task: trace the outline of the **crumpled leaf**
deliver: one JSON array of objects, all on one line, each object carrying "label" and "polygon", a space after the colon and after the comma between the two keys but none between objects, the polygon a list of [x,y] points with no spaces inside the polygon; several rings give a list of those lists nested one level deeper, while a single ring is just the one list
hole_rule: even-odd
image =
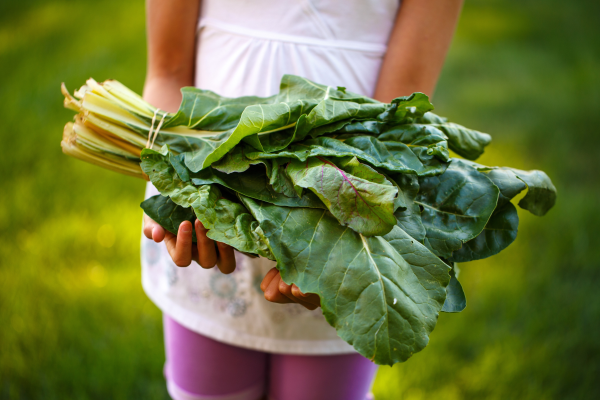
[{"label": "crumpled leaf", "polygon": [[244,153],[244,148],[241,146],[237,146],[218,161],[212,164],[211,167],[221,172],[229,174],[234,173],[244,172],[250,168],[250,166],[263,163],[267,169],[267,174],[270,175],[270,164],[269,164],[263,160],[257,160],[249,159]]},{"label": "crumpled leaf", "polygon": [[247,157],[254,160],[284,157],[305,161],[310,157],[322,156],[327,157],[335,157],[354,156],[376,167],[390,171],[415,174],[423,176],[429,176],[442,173],[447,166],[448,154],[445,136],[440,132],[425,127],[419,130],[398,132],[391,131],[377,138],[372,136],[341,136],[334,138],[324,136],[314,139],[309,139],[293,144],[286,150],[275,153],[269,153],[254,151],[247,152]]},{"label": "crumpled leaf", "polygon": [[475,160],[483,153],[485,148],[491,141],[491,135],[466,128],[463,126],[453,123],[449,123],[446,118],[440,117],[432,113],[428,112],[422,118],[418,118],[415,122],[429,124],[443,132],[448,138],[448,144],[450,149],[460,156],[470,160]]},{"label": "crumpled leaf", "polygon": [[387,236],[365,237],[342,225],[326,210],[278,207],[243,197],[243,202],[258,221],[270,248],[278,262],[277,266],[284,281],[289,284],[294,283],[305,293],[315,293],[320,296],[323,314],[329,323],[336,329],[339,336],[355,347],[358,352],[378,364],[393,364],[407,359],[427,345],[429,336],[435,325],[446,295],[445,288],[450,280],[449,267],[435,256],[426,248],[396,226]]},{"label": "crumpled leaf", "polygon": [[[290,160],[285,158],[276,158],[271,160],[272,164],[272,167],[269,179],[269,183],[276,192],[281,193],[289,197],[299,197],[295,189],[292,181],[286,172],[287,166]],[[270,160],[268,160],[262,160],[266,162]]]},{"label": "crumpled leaf", "polygon": [[267,246],[260,238],[256,232],[258,223],[243,205],[221,197],[221,191],[214,185],[204,185],[199,188],[199,198],[193,203],[192,207],[197,217],[208,231],[207,235],[210,239],[227,244],[242,252],[257,254],[272,259],[274,259]]},{"label": "crumpled leaf", "polygon": [[388,234],[396,222],[393,213],[394,198],[397,194],[397,188],[393,185],[383,176],[364,164],[360,164],[356,158],[338,159],[339,166],[323,157],[309,158],[306,162],[292,161],[287,165],[287,172],[296,187],[309,189],[316,194],[341,224],[367,236]]},{"label": "crumpled leaf", "polygon": [[[149,149],[144,149],[141,156],[142,160],[141,164],[142,170],[146,173],[157,190],[164,196],[169,196],[173,202],[185,208],[190,207],[198,198],[198,188],[188,181],[182,180],[179,174],[170,162],[175,158],[171,158],[168,146],[164,145],[160,152]],[[189,179],[189,171],[187,176]]]},{"label": "crumpled leaf", "polygon": [[447,258],[451,256],[453,251],[460,249],[463,243],[475,238],[483,229],[494,211],[498,200],[499,190],[485,175],[466,163],[454,158],[446,171],[439,176],[420,178],[419,182],[420,188],[415,203],[422,207],[421,216],[422,222],[426,230],[425,244],[438,256]]},{"label": "crumpled leaf", "polygon": [[163,195],[168,195],[175,203],[189,208],[198,198],[198,186],[217,183],[234,191],[253,198],[282,206],[293,207],[303,207],[324,208],[323,203],[313,194],[309,192],[301,197],[289,197],[277,192],[268,184],[269,180],[265,173],[265,169],[261,166],[254,166],[243,172],[227,174],[208,168],[195,173],[189,172],[190,181],[184,183],[170,162],[169,148],[166,146],[159,152],[149,149],[142,150],[141,168],[147,174],[154,185]]}]

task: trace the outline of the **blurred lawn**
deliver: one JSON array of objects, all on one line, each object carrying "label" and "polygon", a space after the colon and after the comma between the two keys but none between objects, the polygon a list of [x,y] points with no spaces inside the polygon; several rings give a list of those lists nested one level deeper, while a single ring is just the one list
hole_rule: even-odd
[{"label": "blurred lawn", "polygon": [[[525,0],[518,2],[491,0],[468,0],[434,101],[439,113],[461,123],[493,134],[494,142],[481,161],[485,164],[544,169],[553,179],[559,191],[558,205],[542,220],[522,211],[519,238],[508,250],[495,258],[462,266],[461,278],[469,301],[468,309],[457,315],[442,314],[429,346],[405,364],[381,369],[374,389],[378,399],[600,399],[600,242],[595,231],[598,227],[600,118],[600,4],[596,1]],[[30,1],[0,2],[0,107],[2,111],[0,172],[0,399],[168,399],[162,376],[163,351],[160,313],[141,291],[138,253],[143,183],[63,156],[59,145],[63,124],[72,118],[72,112],[63,109],[59,85],[63,80],[72,91],[91,76],[99,80],[115,78],[141,93],[145,70],[144,1]]]}]

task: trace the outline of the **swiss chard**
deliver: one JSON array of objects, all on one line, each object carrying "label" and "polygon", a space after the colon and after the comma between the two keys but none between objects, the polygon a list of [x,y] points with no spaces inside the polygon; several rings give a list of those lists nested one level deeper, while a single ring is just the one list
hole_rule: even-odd
[{"label": "swiss chard", "polygon": [[[62,147],[65,153],[118,172],[150,180],[161,194],[143,201],[143,211],[173,234],[182,221],[199,219],[208,230],[207,236],[245,253],[275,260],[284,282],[296,284],[304,293],[318,293],[325,318],[359,353],[379,364],[394,364],[425,348],[440,312],[462,312],[467,301],[458,279],[458,263],[494,256],[513,242],[517,236],[518,214],[511,200],[526,190],[518,205],[536,215],[544,215],[555,203],[557,190],[544,172],[484,166],[471,161],[481,155],[492,137],[450,122],[435,114],[427,96],[421,93],[395,99],[389,104],[288,74],[282,80],[279,93],[270,97],[226,98],[212,92],[194,88],[182,88],[183,102],[175,115],[157,109],[116,81],[97,82],[91,79],[73,96],[62,86],[66,106],[80,114],[64,128]],[[451,158],[449,150],[464,158]]]}]

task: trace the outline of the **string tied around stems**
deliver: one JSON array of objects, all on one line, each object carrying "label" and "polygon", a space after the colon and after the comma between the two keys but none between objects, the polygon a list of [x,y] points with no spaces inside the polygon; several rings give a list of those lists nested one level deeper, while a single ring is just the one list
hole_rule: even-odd
[{"label": "string tied around stems", "polygon": [[[157,114],[159,113],[160,109],[157,108],[154,113],[151,124],[151,127],[148,134],[148,140],[146,146],[146,148],[153,148],[154,144],[155,141],[159,131],[163,124],[166,116],[169,113],[165,112],[164,112],[160,121],[155,131],[154,127],[156,120]],[[153,136],[153,132],[154,130],[154,135]]]}]

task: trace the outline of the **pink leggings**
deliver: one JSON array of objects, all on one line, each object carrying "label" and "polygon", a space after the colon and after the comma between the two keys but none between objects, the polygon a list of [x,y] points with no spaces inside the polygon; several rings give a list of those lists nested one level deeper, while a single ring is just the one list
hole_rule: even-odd
[{"label": "pink leggings", "polygon": [[164,324],[166,356],[165,373],[169,393],[174,400],[257,400],[262,399],[279,400],[364,400],[373,398],[368,394],[376,371],[376,365],[358,354],[319,356],[271,354],[232,346],[208,338],[187,329],[165,315]]}]

